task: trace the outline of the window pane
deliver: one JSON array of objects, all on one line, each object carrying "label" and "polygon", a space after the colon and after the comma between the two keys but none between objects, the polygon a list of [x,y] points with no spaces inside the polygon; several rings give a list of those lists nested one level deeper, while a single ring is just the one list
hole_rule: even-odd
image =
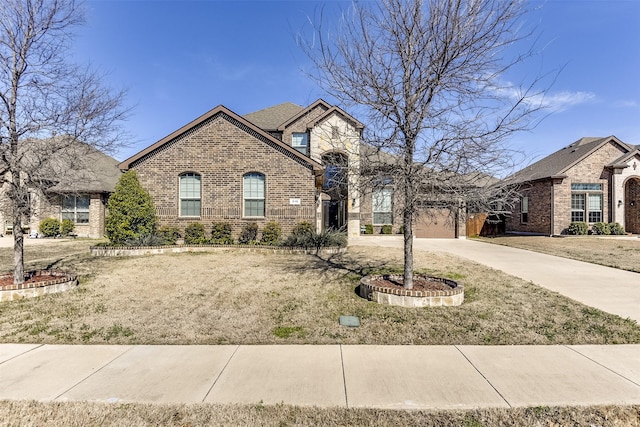
[{"label": "window pane", "polygon": [[191,173],[189,174],[185,174],[180,176],[180,199],[200,199],[200,183],[201,179],[200,175]]},{"label": "window pane", "polygon": [[584,210],[585,208],[585,194],[572,194],[571,199],[571,208],[577,210]]},{"label": "window pane", "polygon": [[244,216],[251,217],[260,217],[264,216],[264,200],[245,200],[245,207]]},{"label": "window pane", "polygon": [[373,216],[373,220],[374,224],[392,224],[392,215],[390,212],[386,213],[380,212],[374,212]]},{"label": "window pane", "polygon": [[589,211],[589,221],[590,223],[601,222],[602,220],[602,212],[600,211]]},{"label": "window pane", "polygon": [[524,213],[528,213],[528,197],[523,197],[521,200],[521,212]]},{"label": "window pane", "polygon": [[293,133],[292,136],[292,146],[297,148],[300,147],[305,147],[308,145],[308,141],[307,134],[305,133]]},{"label": "window pane", "polygon": [[75,222],[75,216],[74,212],[63,212],[62,215],[62,220],[70,220],[74,222]]},{"label": "window pane", "polygon": [[589,211],[596,210],[602,210],[602,195],[595,195],[589,194],[588,198],[589,202],[588,205]]},{"label": "window pane", "polygon": [[585,211],[573,211],[571,214],[571,222],[583,222],[585,221],[584,212]]},{"label": "window pane", "polygon": [[87,212],[78,212],[76,216],[76,223],[89,223],[89,213]]},{"label": "window pane", "polygon": [[88,196],[77,196],[76,199],[76,210],[79,212],[89,212],[90,202],[90,197]]},{"label": "window pane", "polygon": [[200,209],[201,205],[200,200],[181,200],[181,209],[180,216],[200,216]]},{"label": "window pane", "polygon": [[380,189],[375,189],[373,195],[373,220],[374,224],[392,224],[392,200],[393,190],[390,188],[382,188]]},{"label": "window pane", "polygon": [[63,211],[74,211],[75,207],[75,197],[73,196],[63,196],[62,207]]},{"label": "window pane", "polygon": [[255,199],[264,198],[264,175],[255,173],[257,174],[248,174],[243,177],[244,197],[246,199]]},{"label": "window pane", "polygon": [[602,184],[592,183],[574,183],[576,184],[571,184],[571,189],[575,191],[589,191],[587,190],[596,191],[602,191]]}]

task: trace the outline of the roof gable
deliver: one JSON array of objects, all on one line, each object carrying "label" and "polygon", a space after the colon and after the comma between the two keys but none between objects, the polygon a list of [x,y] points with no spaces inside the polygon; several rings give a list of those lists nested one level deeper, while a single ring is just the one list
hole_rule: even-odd
[{"label": "roof gable", "polygon": [[624,152],[628,153],[634,151],[634,147],[623,142],[614,136],[607,137],[584,137],[540,160],[512,175],[508,180],[514,182],[521,182],[538,180],[561,176],[574,166],[594,152],[605,145],[610,143],[618,145]]},{"label": "roof gable", "polygon": [[322,166],[318,163],[277,139],[272,136],[251,122],[235,113],[222,105],[220,105],[175,131],[143,150],[124,161],[119,164],[120,169],[126,170],[136,163],[142,162],[147,158],[185,134],[194,131],[202,125],[212,120],[221,115],[234,125],[275,149],[284,155],[313,170],[323,170]]}]

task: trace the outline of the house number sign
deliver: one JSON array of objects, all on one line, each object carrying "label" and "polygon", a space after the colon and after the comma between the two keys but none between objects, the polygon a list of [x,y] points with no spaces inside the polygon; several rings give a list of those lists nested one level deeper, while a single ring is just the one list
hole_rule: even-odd
[{"label": "house number sign", "polygon": [[301,199],[299,198],[290,198],[289,202],[291,206],[292,205],[301,205]]}]

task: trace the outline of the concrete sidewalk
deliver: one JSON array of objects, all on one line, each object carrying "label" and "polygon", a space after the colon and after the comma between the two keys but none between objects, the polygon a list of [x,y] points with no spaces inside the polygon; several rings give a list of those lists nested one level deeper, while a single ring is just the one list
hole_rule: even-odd
[{"label": "concrete sidewalk", "polygon": [[0,348],[0,399],[34,399],[42,401],[82,401],[115,402],[284,404],[327,407],[368,407],[398,409],[455,409],[551,405],[640,404],[640,345],[602,346],[362,346],[358,345],[280,346],[85,346],[2,344]]},{"label": "concrete sidewalk", "polygon": [[[414,239],[414,250],[438,252],[445,252],[468,259],[534,283],[595,308],[640,322],[640,274],[622,270],[545,254],[483,242],[471,239]],[[402,247],[402,236],[368,236],[349,239],[349,245],[379,246],[388,247]]]}]

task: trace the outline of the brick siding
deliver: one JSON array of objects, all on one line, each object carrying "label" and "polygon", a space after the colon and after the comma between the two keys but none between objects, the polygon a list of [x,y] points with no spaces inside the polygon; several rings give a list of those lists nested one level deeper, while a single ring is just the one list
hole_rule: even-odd
[{"label": "brick siding", "polygon": [[[267,221],[277,221],[282,226],[283,234],[288,234],[297,222],[306,221],[315,224],[316,203],[315,198],[315,179],[311,169],[273,147],[256,136],[226,119],[227,115],[221,114],[210,119],[133,164],[131,168],[138,172],[141,183],[150,193],[155,203],[160,225],[175,226],[183,230],[189,223],[198,222],[203,223],[208,232],[213,223],[222,221],[231,223],[236,239],[244,223],[256,222],[261,231]],[[266,218],[243,218],[243,175],[252,172],[264,173],[266,195],[265,206]],[[179,176],[187,171],[201,174],[201,218],[179,218]],[[300,199],[301,205],[290,205],[290,198]]]}]

